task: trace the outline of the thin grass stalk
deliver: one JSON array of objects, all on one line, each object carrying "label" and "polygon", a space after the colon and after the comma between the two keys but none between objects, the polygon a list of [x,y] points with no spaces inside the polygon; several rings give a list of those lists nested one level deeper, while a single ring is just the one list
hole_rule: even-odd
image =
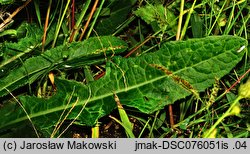
[{"label": "thin grass stalk", "polygon": [[176,36],[176,40],[179,40],[180,38],[182,23],[184,11],[184,7],[185,1],[183,0],[181,0],[180,12],[179,17],[178,26]]},{"label": "thin grass stalk", "polygon": [[[211,28],[210,26],[210,30],[209,30],[207,35],[210,35],[213,29],[221,15],[222,11],[223,11],[225,6],[227,3],[227,1],[224,1],[222,8],[220,9],[218,15],[217,13],[216,18],[212,26]],[[211,19],[212,21],[212,18]]]},{"label": "thin grass stalk", "polygon": [[231,105],[225,113],[220,117],[219,118],[211,128],[206,132],[205,131],[204,138],[208,138],[215,129],[223,120],[224,119],[228,116],[232,114],[229,113],[232,111],[233,107],[237,105],[237,102],[238,104],[240,99],[241,101],[242,97],[238,96]]},{"label": "thin grass stalk", "polygon": [[111,35],[114,36],[120,32],[126,27],[133,21],[135,21],[133,20],[137,18],[133,15],[134,16],[129,17],[129,19],[128,19],[123,23],[119,26],[118,26],[116,31]]},{"label": "thin grass stalk", "polygon": [[[184,11],[184,7],[185,1],[183,0],[181,0],[180,11],[177,30],[176,37],[177,42],[180,38],[182,23]],[[171,103],[168,107],[169,114],[170,118],[170,125],[173,129],[174,124],[173,111]]]},{"label": "thin grass stalk", "polygon": [[99,1],[100,0],[95,0],[95,2],[93,6],[88,19],[81,34],[78,41],[81,41],[89,25],[91,18],[92,18],[97,7],[97,5]]},{"label": "thin grass stalk", "polygon": [[240,9],[237,14],[234,18],[234,19],[231,24],[229,24],[224,32],[224,35],[228,35],[232,28],[236,22],[237,19],[238,21],[239,16],[242,12],[245,7],[246,3],[244,3],[242,7]]},{"label": "thin grass stalk", "polygon": [[80,15],[77,20],[75,25],[74,26],[70,36],[69,42],[75,41],[76,39],[76,37],[78,33],[80,28],[80,24],[81,24],[88,9],[91,2],[91,0],[87,0],[87,1],[84,6],[84,7],[81,12]]},{"label": "thin grass stalk", "polygon": [[46,39],[47,30],[49,21],[50,13],[52,2],[52,0],[49,1],[49,6],[48,7],[45,21],[44,28],[44,32],[42,42],[42,53],[44,50]]},{"label": "thin grass stalk", "polygon": [[4,28],[7,24],[11,22],[12,18],[17,15],[20,11],[28,5],[32,0],[27,0],[29,1],[26,1],[23,5],[19,7],[11,14],[10,14],[8,18],[3,21],[0,25],[0,30],[4,29]]},{"label": "thin grass stalk", "polygon": [[59,22],[59,25],[58,25],[56,30],[54,39],[52,44],[52,48],[55,47],[56,42],[58,37],[59,32],[61,28],[62,23],[66,14],[68,8],[71,0],[68,0],[63,12],[61,19]]},{"label": "thin grass stalk", "polygon": [[71,24],[72,30],[75,25],[75,0],[72,0],[71,13]]},{"label": "thin grass stalk", "polygon": [[33,122],[32,121],[32,120],[27,111],[20,101],[7,89],[5,90],[9,92],[9,93],[15,100],[20,106],[26,115],[32,126],[32,127],[34,130],[37,137],[40,138],[39,134]]},{"label": "thin grass stalk", "polygon": [[96,13],[96,15],[91,25],[91,27],[90,27],[86,37],[86,39],[88,39],[90,35],[97,20],[97,18],[98,18],[101,11],[104,3],[105,1],[106,0],[102,0],[98,10]]},{"label": "thin grass stalk", "polygon": [[194,1],[190,10],[187,16],[187,18],[184,25],[182,30],[181,33],[180,40],[182,40],[186,33],[186,31],[188,27],[189,22],[191,17],[192,12],[193,13],[196,2],[196,0],[194,0]]},{"label": "thin grass stalk", "polygon": [[153,122],[152,126],[150,130],[149,137],[151,138],[155,137],[153,135],[153,131],[155,126],[158,115],[160,112],[160,110],[156,111]]}]

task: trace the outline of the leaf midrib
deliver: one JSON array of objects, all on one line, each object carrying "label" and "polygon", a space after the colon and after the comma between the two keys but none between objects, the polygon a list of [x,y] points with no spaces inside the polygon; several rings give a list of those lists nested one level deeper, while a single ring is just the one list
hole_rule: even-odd
[{"label": "leaf midrib", "polygon": [[[115,91],[116,93],[117,94],[132,90],[157,81],[162,79],[166,77],[170,77],[171,76],[164,74],[166,75],[159,76],[150,80],[145,81],[147,82],[141,82],[143,83],[136,84],[132,86]],[[72,107],[73,103],[66,108],[65,109],[64,105],[62,106],[56,107],[52,109],[44,111],[29,115],[30,118],[33,118],[48,114],[55,112],[56,112],[67,109]],[[90,98],[88,102],[87,101],[86,103],[87,99],[85,99],[81,101],[80,100],[78,104],[75,105],[77,106],[84,105],[82,104],[87,103],[102,99],[108,97],[113,96],[113,92],[110,92],[103,95],[94,97],[95,98]],[[201,64],[202,63],[209,61],[209,60],[215,58],[213,57],[210,58],[206,60],[201,61],[195,64],[191,65],[188,67],[183,67],[183,68],[178,70],[172,73],[175,74],[180,73],[180,72],[189,68],[194,67]],[[17,123],[28,119],[27,116],[25,116],[20,118],[19,118],[14,121],[11,122],[6,124],[6,125],[0,127],[0,128],[5,127],[9,125]],[[227,50],[226,52],[223,52],[215,56],[217,57],[222,54],[228,53],[227,52],[232,53],[232,51],[231,50]]]},{"label": "leaf midrib", "polygon": [[[147,84],[152,83],[156,81],[160,80],[166,77],[170,77],[170,76],[165,74],[144,82],[137,84],[134,85],[126,88],[120,89],[116,91],[116,94],[123,93],[123,92],[132,90],[143,86]],[[34,118],[40,116],[48,114],[62,110],[64,110],[72,107],[70,106],[69,105],[66,109],[65,106],[65,105],[57,107],[56,107],[52,109],[44,111],[29,115],[31,117],[29,118]],[[209,58],[205,60],[199,62],[195,64],[191,65],[188,67],[183,67],[183,68],[178,70],[172,73],[175,74],[182,72],[182,71],[201,64],[202,63],[209,61],[209,60],[219,56],[223,54],[225,54],[229,52],[232,55],[236,55],[232,53],[232,50],[226,50],[225,52],[221,52],[221,53],[215,56]],[[113,92],[110,92],[103,95],[94,97],[95,98],[90,98],[88,102],[85,102],[88,100],[86,99],[85,99],[81,101],[77,104],[75,105],[77,106],[84,105],[82,104],[92,102],[96,100],[99,100],[104,98],[109,97],[113,95]],[[5,127],[9,125],[17,123],[28,119],[27,116],[23,116],[23,117],[16,119],[16,120],[6,124],[5,125],[0,127],[1,128]]]}]

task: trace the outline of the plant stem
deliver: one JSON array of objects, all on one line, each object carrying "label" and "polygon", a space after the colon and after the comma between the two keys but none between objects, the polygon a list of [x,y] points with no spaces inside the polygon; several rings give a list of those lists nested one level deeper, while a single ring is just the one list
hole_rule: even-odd
[{"label": "plant stem", "polygon": [[243,98],[240,96],[238,96],[234,101],[226,112],[226,113],[223,114],[216,122],[207,132],[205,132],[204,138],[208,138],[210,135],[214,130],[217,126],[219,124],[223,121],[223,119],[227,118],[225,117],[232,115],[230,113],[235,105],[239,102],[240,98],[241,99]]},{"label": "plant stem", "polygon": [[95,126],[91,128],[91,133],[92,131],[91,138],[99,138],[100,134],[99,131],[100,133],[99,126],[100,128],[100,124],[97,122]]},{"label": "plant stem", "polygon": [[170,125],[172,129],[174,125],[174,121],[173,112],[172,105],[170,104],[168,107],[169,115],[170,121]]},{"label": "plant stem", "polygon": [[71,27],[73,28],[75,25],[75,0],[72,0],[72,4],[71,9],[72,10],[71,13],[72,13],[71,16]]},{"label": "plant stem", "polygon": [[[243,13],[242,12],[245,7],[245,5],[248,3],[244,3],[242,7],[237,11],[237,15],[235,15],[235,17],[234,14],[233,10],[232,13],[232,15],[230,17],[229,23],[226,28],[224,32],[224,35],[228,35],[230,31],[235,24],[238,19],[239,19],[239,15]],[[231,21],[233,17],[233,15],[234,17],[234,19],[232,20],[234,21]],[[233,6],[235,6],[234,4]],[[234,7],[233,8],[234,10]]]},{"label": "plant stem", "polygon": [[26,1],[23,5],[19,7],[10,15],[9,16],[8,18],[3,21],[0,25],[0,30],[4,29],[5,26],[9,24],[12,20],[12,18],[18,14],[21,10],[29,4],[32,0],[27,0],[29,1]]},{"label": "plant stem", "polygon": [[160,110],[158,110],[157,112],[156,110],[156,114],[155,112],[153,123],[149,133],[149,138],[154,138],[153,133],[153,131],[155,127],[156,122],[158,115],[160,112]]},{"label": "plant stem", "polygon": [[51,8],[52,0],[50,0],[49,3],[49,4],[46,16],[44,27],[44,33],[42,43],[42,53],[44,50],[45,43],[46,41],[46,37],[47,31],[49,20],[50,12]]},{"label": "plant stem", "polygon": [[224,96],[226,94],[239,83],[240,83],[241,80],[250,72],[250,68],[240,77],[239,78],[235,83],[222,94]]},{"label": "plant stem", "polygon": [[207,35],[209,36],[211,33],[215,25],[220,17],[223,10],[227,2],[226,0],[223,4],[223,5],[219,12],[216,16],[216,18],[214,22]]},{"label": "plant stem", "polygon": [[120,32],[133,21],[135,21],[133,20],[137,18],[133,15],[133,16],[130,17],[123,23],[118,27],[117,26],[117,30],[112,34],[114,36],[118,33]]},{"label": "plant stem", "polygon": [[143,45],[147,42],[153,38],[153,36],[148,36],[142,43],[137,46],[127,53],[124,57],[127,58],[130,56],[132,55],[130,54],[132,54]]},{"label": "plant stem", "polygon": [[194,0],[194,1],[190,10],[189,11],[188,16],[187,14],[187,18],[183,27],[183,29],[181,33],[180,40],[182,40],[185,35],[187,29],[190,19],[192,12],[193,14],[195,3],[196,5],[196,0]]},{"label": "plant stem", "polygon": [[60,29],[61,26],[65,16],[67,10],[69,6],[71,0],[68,0],[64,10],[60,21],[58,26],[57,27],[55,34],[55,35],[52,45],[52,49],[54,47],[59,33]]},{"label": "plant stem", "polygon": [[[177,31],[176,35],[176,39],[177,41],[180,40],[180,37],[182,22],[184,12],[182,11],[184,11],[184,7],[185,1],[183,0],[181,0],[180,13],[179,18]],[[170,125],[172,129],[174,126],[174,124],[173,111],[171,103],[168,107],[169,114],[170,118]]]},{"label": "plant stem", "polygon": [[72,30],[71,35],[69,41],[70,42],[75,41],[76,37],[76,34],[78,34],[78,30],[79,32],[81,22],[82,22],[87,10],[88,9],[91,2],[91,0],[87,0],[87,1],[84,6],[84,7],[81,12],[79,18],[78,18],[76,23],[73,28],[73,32]]},{"label": "plant stem", "polygon": [[98,17],[102,9],[103,5],[105,1],[106,0],[102,0],[102,1],[99,7],[98,12],[97,12],[93,22],[92,23],[90,28],[87,34],[86,38],[90,38],[89,37],[92,31]]},{"label": "plant stem", "polygon": [[96,9],[97,5],[99,1],[100,0],[95,0],[95,2],[93,6],[88,19],[86,23],[82,32],[78,41],[81,41],[86,31],[92,17]]},{"label": "plant stem", "polygon": [[178,26],[176,37],[176,40],[179,40],[180,38],[181,29],[183,17],[183,12],[184,14],[183,9],[184,11],[184,5],[185,1],[183,0],[181,0],[180,12]]}]

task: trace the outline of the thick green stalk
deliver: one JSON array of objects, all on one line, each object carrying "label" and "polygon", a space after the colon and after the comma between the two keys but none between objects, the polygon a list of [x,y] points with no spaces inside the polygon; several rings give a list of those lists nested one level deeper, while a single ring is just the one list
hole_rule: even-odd
[{"label": "thick green stalk", "polygon": [[178,24],[177,32],[176,36],[176,40],[179,40],[180,38],[181,29],[183,17],[183,12],[184,14],[183,9],[184,11],[184,5],[185,1],[183,0],[181,0],[180,12]]}]

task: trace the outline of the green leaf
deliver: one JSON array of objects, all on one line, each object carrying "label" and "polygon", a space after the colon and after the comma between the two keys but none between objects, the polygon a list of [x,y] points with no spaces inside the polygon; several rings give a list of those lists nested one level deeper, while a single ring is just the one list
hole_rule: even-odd
[{"label": "green leaf", "polygon": [[100,63],[105,61],[106,56],[117,54],[124,51],[127,47],[125,42],[115,37],[110,36],[104,37],[96,38],[91,38],[85,41],[81,42],[76,42],[69,45],[62,45],[47,51],[38,56],[30,58],[25,61],[22,66],[16,69],[11,71],[11,72],[8,76],[1,78],[0,83],[0,97],[1,97],[9,93],[7,90],[12,91],[16,89],[29,83],[30,84],[36,80],[43,75],[54,69],[72,68],[76,68],[81,66]]},{"label": "green leaf", "polygon": [[[1,45],[1,49],[3,53],[3,56],[1,61],[0,62],[0,78],[6,76],[12,70],[20,66],[23,62],[24,61],[32,55],[34,56],[40,54],[41,50],[40,49],[42,44],[41,42],[43,34],[43,29],[39,28],[38,26],[34,24],[22,23],[18,28],[16,31],[17,35],[18,42],[6,42],[2,44]],[[51,33],[53,32],[49,31],[46,43],[47,44],[52,40],[48,39],[51,38]]]},{"label": "green leaf", "polygon": [[139,8],[134,12],[136,16],[140,17],[141,18],[148,24],[150,24],[155,32],[160,31],[158,30],[164,31],[171,27],[171,28],[176,25],[176,19],[177,19],[173,13],[173,12],[166,8],[161,4],[154,4],[156,5],[146,4],[148,5]]},{"label": "green leaf", "polygon": [[15,0],[0,0],[0,4],[3,5],[11,4],[15,2]]},{"label": "green leaf", "polygon": [[[126,19],[128,15],[136,1],[134,0],[114,0],[109,4],[108,8],[110,8],[110,12],[111,12],[110,16],[105,18],[100,19],[100,20],[96,27],[96,32],[97,30],[98,35],[109,35],[113,33],[119,25],[123,23]],[[105,13],[104,11],[103,13]]]},{"label": "green leaf", "polygon": [[126,131],[127,136],[130,137],[130,138],[135,137],[133,133],[133,125],[130,121],[128,116],[126,112],[121,104],[119,99],[117,95],[115,94],[114,93],[114,98],[116,102],[120,117],[121,121],[121,123],[119,120],[112,118],[113,119],[123,126]]},{"label": "green leaf", "polygon": [[[3,57],[0,63],[0,67],[1,71],[0,73],[0,77],[7,75],[9,72],[9,70],[13,69],[19,65],[20,65],[21,61],[20,59],[24,60],[28,58],[30,52],[31,54],[32,50],[34,55],[34,50],[39,43],[41,42],[41,38],[43,34],[43,33],[42,29],[40,29],[33,24],[31,25],[26,24],[28,23],[25,23],[21,24],[16,32],[18,39],[19,39],[17,43],[7,42],[1,44],[1,49],[3,53]],[[22,31],[22,33],[19,32]],[[40,38],[37,37],[41,36],[40,37]],[[21,38],[20,36],[21,33]]]},{"label": "green leaf", "polygon": [[[237,52],[243,46],[247,46],[247,42],[244,38],[229,36],[214,36],[198,39],[190,39],[186,41],[180,41],[168,42],[162,45],[160,50],[154,53],[145,54],[140,57],[124,59],[125,58],[117,58],[112,62],[108,62],[106,70],[106,75],[102,78],[86,85],[73,81],[56,79],[57,93],[49,99],[45,99],[28,96],[24,96],[20,98],[22,103],[33,123],[41,131],[50,134],[58,121],[63,121],[59,117],[64,113],[69,113],[66,119],[76,119],[78,123],[84,124],[92,126],[96,123],[99,118],[110,113],[116,106],[113,94],[116,93],[120,100],[120,104],[136,108],[145,113],[151,113],[162,108],[166,105],[171,104],[180,99],[192,94],[196,94],[204,90],[213,84],[215,77],[219,79],[230,72],[230,71],[242,58],[244,52]],[[6,111],[4,107],[0,111],[1,120],[0,123],[0,129],[4,130],[8,126],[28,120],[22,109],[18,108]]]},{"label": "green leaf", "polygon": [[0,32],[0,37],[2,37],[8,35],[12,36],[16,36],[17,34],[16,30],[12,29],[8,29],[6,30],[2,31],[4,32]]},{"label": "green leaf", "polygon": [[203,35],[203,22],[201,18],[197,13],[193,13],[191,17],[191,23],[192,33],[194,38],[201,38]]},{"label": "green leaf", "polygon": [[125,123],[120,121],[114,117],[110,117],[114,120],[124,128],[126,132],[128,138],[135,138],[135,137],[131,128],[132,127],[125,124]]}]

